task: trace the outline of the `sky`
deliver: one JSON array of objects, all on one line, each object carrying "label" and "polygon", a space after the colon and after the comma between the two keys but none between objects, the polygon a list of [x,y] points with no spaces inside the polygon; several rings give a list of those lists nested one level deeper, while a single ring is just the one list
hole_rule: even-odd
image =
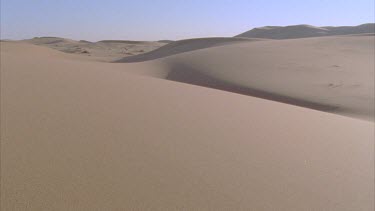
[{"label": "sky", "polygon": [[301,24],[308,24],[318,26],[358,25],[365,23],[375,22],[374,0],[0,0],[1,5],[1,39],[24,39],[43,36],[55,36],[81,40],[87,40],[94,41],[106,39],[139,40],[156,40],[169,39],[174,40],[198,37],[212,37],[233,36],[256,27],[271,25],[279,26]]}]

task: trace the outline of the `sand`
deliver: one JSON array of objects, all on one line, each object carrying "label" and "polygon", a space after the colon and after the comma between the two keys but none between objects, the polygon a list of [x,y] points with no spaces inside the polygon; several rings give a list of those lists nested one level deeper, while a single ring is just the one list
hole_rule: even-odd
[{"label": "sand", "polygon": [[313,37],[328,36],[347,35],[354,34],[375,33],[375,23],[366,23],[368,24],[363,24],[356,26],[338,26],[336,27],[332,26],[318,27],[304,24],[300,25],[284,26],[285,27],[279,26],[270,26],[255,28],[246,32],[240,34],[235,37],[257,38],[280,39],[289,39],[298,38]]},{"label": "sand", "polygon": [[199,38],[175,41],[161,47],[153,51],[148,52],[143,54],[139,54],[134,56],[129,56],[118,60],[115,62],[127,62],[125,63],[139,62],[158,59],[164,57],[171,56],[187,52],[214,47],[227,45],[237,43],[252,42],[256,41],[267,40],[268,39],[250,38],[239,38],[217,37],[210,37],[208,38]]},{"label": "sand", "polygon": [[118,59],[122,58],[126,56],[131,56],[145,53],[156,49],[166,44],[165,42],[158,42],[138,41],[116,40],[104,40],[96,42],[91,42],[83,40],[78,41],[64,38],[54,37],[37,37],[32,39],[22,40],[24,42],[44,46],[61,51],[67,53],[76,54],[89,57],[92,57],[97,60],[104,61],[110,61],[117,58]]},{"label": "sand", "polygon": [[[187,46],[193,46],[197,42],[189,39],[189,44],[174,45],[168,44],[154,51],[141,55],[123,58],[117,62],[151,61],[156,58],[162,58],[157,62],[163,62],[166,71],[158,77],[176,81],[183,82],[272,100],[352,117],[373,121],[375,112],[374,85],[374,74],[375,36],[366,34],[361,36],[337,36],[283,40],[253,40],[238,43],[234,38],[227,38],[225,46],[217,46],[170,56],[176,49],[181,51]],[[207,37],[204,41],[210,40]]]},{"label": "sand", "polygon": [[[365,35],[291,40],[225,41],[224,45],[217,43],[211,46],[205,42],[191,49],[177,45],[178,53],[168,55],[176,47],[161,49],[164,54],[146,58],[143,62],[119,63],[102,62],[77,53],[70,54],[22,42],[1,42],[1,210],[374,210],[374,123],[365,104],[370,101],[373,82],[365,76],[372,76],[371,47],[374,37]],[[314,94],[333,99],[318,102],[340,102],[341,110],[319,111],[306,105],[294,106],[292,102],[283,102],[277,96],[287,96],[291,99],[302,99],[309,103],[315,102]],[[208,88],[211,81],[222,86],[218,81],[234,86],[248,87],[248,82],[256,85],[256,92],[266,92],[264,99],[218,87]],[[326,85],[339,78],[343,83],[346,91]],[[182,79],[190,79],[181,84],[181,69],[185,70]],[[349,87],[352,82],[360,83],[359,87]],[[272,91],[276,99],[267,99]],[[358,97],[348,100],[352,94]],[[293,75],[298,74],[298,81]]]}]

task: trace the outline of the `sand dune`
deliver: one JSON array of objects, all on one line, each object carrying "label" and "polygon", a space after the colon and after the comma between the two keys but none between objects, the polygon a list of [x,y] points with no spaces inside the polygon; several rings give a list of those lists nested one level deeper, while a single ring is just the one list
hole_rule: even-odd
[{"label": "sand dune", "polygon": [[182,53],[201,49],[218,46],[226,45],[241,42],[247,42],[264,40],[265,39],[243,38],[237,38],[215,37],[215,38],[212,37],[208,38],[201,38],[182,40],[173,42],[159,48],[153,51],[146,53],[120,59],[116,62],[125,62],[129,63],[134,62],[139,62],[156,59],[165,57]]},{"label": "sand dune", "polygon": [[158,42],[165,43],[170,43],[175,41],[172,40],[158,40]]},{"label": "sand dune", "polygon": [[[106,63],[82,59],[81,55],[67,54],[49,49],[23,43],[1,42],[1,210],[282,210],[374,210],[374,123],[247,96],[176,82],[130,74],[125,71],[168,68],[165,64],[185,65],[221,80],[225,75],[231,83],[248,83],[250,73],[266,86],[275,81],[274,89],[287,82],[308,83],[307,77],[313,81],[325,70],[346,81],[348,76],[357,79],[352,68],[360,75],[365,74],[369,67],[367,44],[374,42],[366,37],[362,39],[352,37],[303,40],[296,42],[278,41],[243,42],[236,44],[198,50],[151,62],[126,64],[122,63]],[[281,64],[290,65],[292,69],[280,74],[274,71],[282,68]],[[275,72],[275,78],[266,80],[267,71]],[[323,48],[330,60],[322,58],[319,48]],[[318,88],[332,81],[328,78],[317,84]],[[290,72],[298,75],[301,79],[285,77]],[[289,92],[298,94],[298,87],[291,86]],[[250,60],[252,65],[247,66],[243,59]],[[369,85],[364,80],[359,89]],[[274,49],[281,53],[279,57],[273,54]],[[309,59],[317,59],[314,67]],[[307,89],[313,90],[312,85],[307,84]],[[243,73],[244,82],[238,78]],[[266,72],[252,72],[261,69]],[[351,63],[344,59],[350,57]],[[339,53],[336,58],[332,53]]]},{"label": "sand dune", "polygon": [[[241,42],[237,44],[230,43],[224,46],[202,49],[168,57],[161,60],[165,65],[165,70],[159,77],[182,82],[273,100],[310,108],[368,120],[374,121],[374,53],[375,40],[374,36],[365,34],[360,36],[327,37],[309,38],[294,40],[271,40],[252,42]],[[149,59],[166,56],[164,52],[175,52],[180,49],[173,50],[174,45],[167,45],[161,48],[146,54]],[[145,58],[146,56],[140,55],[135,57],[123,58],[124,62],[131,62],[133,58]]]},{"label": "sand dune", "polygon": [[147,44],[151,43],[148,41],[141,41],[125,40],[102,40],[97,42],[102,43],[112,43],[116,44],[120,43],[131,44]]},{"label": "sand dune", "polygon": [[162,42],[134,41],[120,40],[104,40],[96,42],[91,42],[83,40],[79,41],[64,38],[54,37],[40,37],[27,40],[22,40],[25,42],[48,47],[54,49],[67,53],[79,54],[86,56],[94,57],[100,60],[107,61],[111,61],[115,59],[123,58],[125,56],[130,56],[140,54],[154,50],[166,44]]},{"label": "sand dune", "polygon": [[323,27],[319,27],[308,25],[294,25],[282,27],[280,26],[270,26],[255,28],[249,31],[243,33],[234,37],[260,38],[275,39],[289,39],[296,38],[315,37],[322,36],[343,35],[356,34],[371,33],[375,33],[375,23],[367,23],[369,24],[364,24],[356,26],[341,26],[335,27],[331,26]]}]

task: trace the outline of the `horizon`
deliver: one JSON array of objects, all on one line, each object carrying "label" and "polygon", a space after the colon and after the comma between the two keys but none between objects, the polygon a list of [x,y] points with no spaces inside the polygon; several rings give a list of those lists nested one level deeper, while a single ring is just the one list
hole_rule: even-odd
[{"label": "horizon", "polygon": [[375,22],[374,10],[375,6],[373,0],[362,0],[354,2],[330,1],[315,2],[311,0],[302,2],[296,1],[279,2],[274,0],[265,2],[261,2],[245,0],[240,0],[233,3],[227,0],[221,0],[213,2],[203,2],[192,0],[186,2],[169,0],[162,0],[150,2],[145,0],[137,1],[120,1],[110,0],[105,2],[97,0],[90,1],[86,0],[78,1],[69,0],[52,2],[45,0],[40,0],[31,2],[26,0],[1,0],[1,39],[21,40],[36,37],[58,37],[79,40],[97,41],[102,40],[140,40],[147,41],[188,39],[203,37],[231,37],[252,29],[265,26],[282,26],[306,24],[316,26],[353,26]]},{"label": "horizon", "polygon": [[[93,40],[78,39],[74,39],[69,37],[49,36],[40,36],[38,37],[33,37],[22,39],[17,40],[15,39],[10,39],[4,38],[6,39],[0,39],[1,40],[20,41],[29,39],[42,38],[56,38],[67,39],[71,40],[82,41],[97,42],[110,40],[113,41],[117,40],[122,41],[130,41],[149,42],[168,41],[177,41],[178,39],[176,40],[170,39],[150,40],[133,40],[125,39],[127,40],[121,39],[106,39],[91,41]],[[244,32],[246,32],[256,28],[269,27],[278,27],[295,26],[304,25],[316,27],[353,27],[368,24],[375,24],[375,22],[372,23],[365,23],[357,25],[351,26],[345,25],[347,26],[342,25],[344,26],[316,26],[308,24],[301,24],[291,25],[279,26],[269,25],[257,27],[252,28]],[[221,36],[212,36],[210,37],[194,37],[183,39],[179,39],[181,40],[195,39],[204,38],[212,38],[217,37],[219,38]],[[236,36],[237,35],[233,35],[232,37]]]}]

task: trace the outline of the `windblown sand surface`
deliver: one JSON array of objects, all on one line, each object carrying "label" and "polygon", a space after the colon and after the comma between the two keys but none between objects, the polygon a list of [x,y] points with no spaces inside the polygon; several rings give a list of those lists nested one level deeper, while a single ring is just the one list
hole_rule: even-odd
[{"label": "windblown sand surface", "polygon": [[107,63],[98,61],[118,58],[106,55],[93,58],[76,53],[69,54],[23,42],[1,42],[1,210],[374,210],[374,124],[373,119],[374,35],[281,40],[245,40],[234,38],[210,38],[173,42],[145,55],[125,58],[121,62]]}]

